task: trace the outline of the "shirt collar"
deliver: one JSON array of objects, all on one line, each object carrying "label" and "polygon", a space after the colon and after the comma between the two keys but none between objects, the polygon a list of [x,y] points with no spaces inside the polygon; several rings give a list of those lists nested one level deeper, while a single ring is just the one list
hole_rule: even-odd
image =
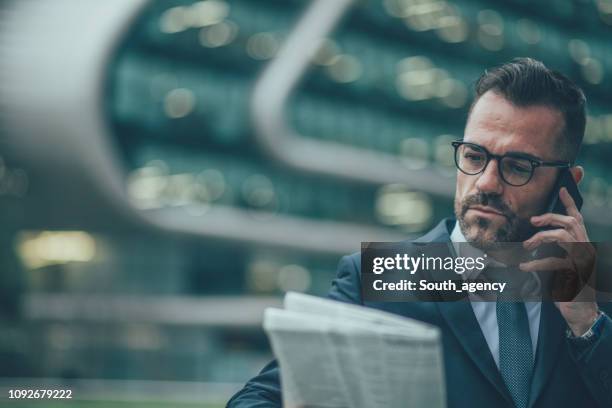
[{"label": "shirt collar", "polygon": [[[458,257],[469,257],[473,258],[484,257],[486,265],[489,265],[490,262],[483,251],[469,244],[467,240],[462,232],[458,221],[457,221],[450,236],[455,252]],[[463,279],[475,279],[483,271],[475,268],[471,270],[466,270],[466,272],[462,274]]]},{"label": "shirt collar", "polygon": [[[470,245],[462,232],[458,221],[457,221],[450,236],[455,252],[458,257],[470,257],[475,258],[480,257],[484,257],[485,268],[480,270],[476,268],[471,270],[467,270],[462,275],[463,280],[471,279],[476,279],[488,265],[499,267],[504,267],[506,265],[489,257],[485,257],[485,252],[471,245]],[[541,281],[539,276],[535,272],[530,272],[530,274],[533,279],[533,287],[529,288],[536,292],[541,290]]]}]

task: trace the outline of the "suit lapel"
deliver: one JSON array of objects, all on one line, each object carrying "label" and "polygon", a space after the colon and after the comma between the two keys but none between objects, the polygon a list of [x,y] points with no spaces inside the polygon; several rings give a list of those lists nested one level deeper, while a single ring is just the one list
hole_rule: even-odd
[{"label": "suit lapel", "polygon": [[[498,369],[476,318],[469,300],[465,300],[436,302],[439,311],[450,329],[469,356],[480,370],[484,376],[509,403],[514,404]],[[418,241],[425,242],[446,242],[448,250],[447,255],[456,256],[450,238],[450,232],[454,226],[454,220],[442,220],[434,230]]]},{"label": "suit lapel", "polygon": [[[469,301],[465,300],[450,302],[436,302],[438,309],[452,332],[484,376],[509,403],[514,404],[491,354]],[[552,302],[542,302],[541,316],[529,406],[533,407],[551,376],[564,336],[565,323],[562,317]],[[449,243],[449,252],[454,253],[450,239],[450,232],[454,226],[455,219],[444,219],[431,232],[415,241],[424,243],[431,242],[444,242]]]},{"label": "suit lapel", "polygon": [[547,382],[550,378],[552,370],[555,364],[564,336],[564,330],[565,324],[563,319],[553,302],[541,302],[541,314],[534,372],[531,389],[529,407],[533,406],[538,398],[541,394]]},{"label": "suit lapel", "polygon": [[500,373],[494,361],[481,329],[477,321],[469,301],[458,301],[456,302],[438,302],[437,305],[441,314],[449,327],[469,356],[480,370],[484,376],[507,401],[513,404],[512,399],[507,390]]}]

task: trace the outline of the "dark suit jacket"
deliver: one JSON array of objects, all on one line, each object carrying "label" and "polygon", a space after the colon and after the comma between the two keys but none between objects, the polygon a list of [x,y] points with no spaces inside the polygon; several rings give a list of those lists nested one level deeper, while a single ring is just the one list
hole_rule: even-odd
[{"label": "dark suit jacket", "polygon": [[[363,305],[427,322],[439,327],[442,333],[448,408],[514,408],[511,397],[497,368],[469,302],[397,302],[377,303],[363,302],[361,297],[360,276],[360,254],[342,257],[328,297],[336,300]],[[535,366],[530,399],[530,408],[612,408],[612,320],[608,318],[598,339],[585,347],[579,347],[576,342],[566,337],[566,323],[553,302],[543,302]],[[259,375],[250,380],[228,403],[229,408],[281,407],[281,400],[278,365],[273,361],[263,368]],[[455,221],[451,219],[445,219],[429,233],[413,242],[450,242],[450,233]],[[412,243],[406,242],[408,253]]]}]

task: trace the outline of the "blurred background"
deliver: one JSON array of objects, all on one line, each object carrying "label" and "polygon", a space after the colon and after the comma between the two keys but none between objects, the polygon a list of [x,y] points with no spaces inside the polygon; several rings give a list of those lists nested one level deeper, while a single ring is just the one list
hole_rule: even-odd
[{"label": "blurred background", "polygon": [[[605,240],[612,232],[612,185],[607,177],[612,169],[612,0],[477,1],[397,0],[207,0],[201,1],[147,0],[22,0],[0,2],[0,405],[17,406],[6,400],[10,388],[69,388],[79,401],[66,402],[65,406],[219,407],[272,357],[260,324],[264,307],[278,305],[287,290],[325,295],[341,255],[359,251],[361,241],[392,241],[417,236],[451,214],[455,175],[450,141],[461,137],[474,81],[485,68],[523,55],[537,58],[569,75],[583,87],[589,100],[588,128],[579,162],[587,169],[581,189],[586,201],[584,213],[592,240]],[[56,401],[29,402],[18,406],[63,406]]]}]

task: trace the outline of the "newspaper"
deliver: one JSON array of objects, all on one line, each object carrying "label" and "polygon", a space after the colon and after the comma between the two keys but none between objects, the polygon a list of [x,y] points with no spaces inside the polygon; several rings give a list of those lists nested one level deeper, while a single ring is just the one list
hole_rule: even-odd
[{"label": "newspaper", "polygon": [[289,292],[285,297],[284,309],[267,308],[264,315],[264,328],[271,342],[272,348],[280,367],[284,408],[309,407],[336,407],[367,408],[386,407],[445,408],[446,399],[440,331],[436,327],[420,322],[377,310],[293,292]]}]

